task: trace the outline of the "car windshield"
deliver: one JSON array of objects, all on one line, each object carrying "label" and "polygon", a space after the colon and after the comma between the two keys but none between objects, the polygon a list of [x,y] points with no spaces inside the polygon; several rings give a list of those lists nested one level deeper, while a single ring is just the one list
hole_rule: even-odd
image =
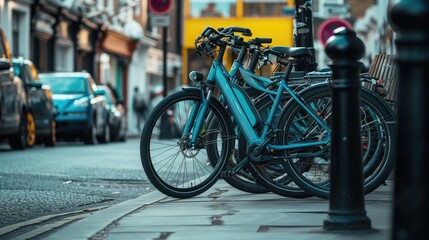
[{"label": "car windshield", "polygon": [[85,84],[87,79],[81,78],[57,77],[53,77],[51,78],[40,78],[41,82],[50,85],[51,89],[54,94],[82,94],[87,93],[87,89]]}]

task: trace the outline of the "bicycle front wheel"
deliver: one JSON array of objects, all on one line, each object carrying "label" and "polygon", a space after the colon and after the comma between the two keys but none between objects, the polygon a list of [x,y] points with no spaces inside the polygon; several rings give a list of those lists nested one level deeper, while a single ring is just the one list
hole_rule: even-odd
[{"label": "bicycle front wheel", "polygon": [[[159,191],[169,196],[177,198],[189,198],[202,193],[211,187],[217,180],[228,159],[230,158],[234,148],[235,137],[231,121],[222,105],[213,97],[209,102],[209,108],[206,116],[211,116],[203,120],[203,124],[196,143],[189,143],[192,136],[190,132],[196,119],[190,119],[191,113],[197,111],[203,102],[201,91],[188,89],[172,94],[161,101],[154,109],[149,116],[142,131],[140,146],[140,152],[142,165],[149,180]],[[216,128],[207,128],[211,122],[217,122]],[[209,158],[207,149],[217,152]],[[184,132],[186,125],[190,127],[188,132]]]}]

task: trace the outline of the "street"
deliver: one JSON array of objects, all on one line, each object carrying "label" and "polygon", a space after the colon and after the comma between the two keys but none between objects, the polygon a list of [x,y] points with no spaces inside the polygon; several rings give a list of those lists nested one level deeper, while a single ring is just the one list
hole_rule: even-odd
[{"label": "street", "polygon": [[52,222],[73,215],[95,211],[137,197],[154,189],[146,178],[140,162],[139,147],[140,138],[131,138],[125,142],[93,145],[93,146],[86,145],[80,142],[59,142],[56,147],[50,148],[40,145],[21,151],[12,151],[5,142],[0,143],[0,216],[0,239],[6,239],[16,236],[48,222],[40,220],[35,224],[28,220],[39,219],[46,215],[55,216],[48,219]]}]

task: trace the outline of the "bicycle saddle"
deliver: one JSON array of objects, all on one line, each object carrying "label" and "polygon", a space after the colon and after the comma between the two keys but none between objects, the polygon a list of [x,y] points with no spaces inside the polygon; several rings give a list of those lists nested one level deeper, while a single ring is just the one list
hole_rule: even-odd
[{"label": "bicycle saddle", "polygon": [[305,47],[292,47],[290,48],[289,49],[289,56],[295,58],[308,57],[312,56],[312,54],[311,50]]},{"label": "bicycle saddle", "polygon": [[289,50],[291,49],[290,47],[282,46],[275,46],[271,48],[273,49],[271,50],[273,50],[286,55],[289,55]]}]

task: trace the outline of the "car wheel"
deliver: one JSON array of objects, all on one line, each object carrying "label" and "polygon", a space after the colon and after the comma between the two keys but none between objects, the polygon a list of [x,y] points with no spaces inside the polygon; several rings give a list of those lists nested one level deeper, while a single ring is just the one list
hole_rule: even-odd
[{"label": "car wheel", "polygon": [[111,137],[111,141],[117,142],[118,140],[119,142],[119,138],[121,122],[117,123],[119,124],[113,126],[113,127],[110,128]]},{"label": "car wheel", "polygon": [[85,140],[85,144],[92,145],[97,144],[97,140],[96,133],[97,132],[96,127],[94,120],[92,120]]},{"label": "car wheel", "polygon": [[50,134],[44,138],[45,147],[46,146],[47,146],[51,147],[56,145],[56,123],[55,119],[52,119],[51,124]]},{"label": "car wheel", "polygon": [[102,136],[100,136],[99,141],[99,142],[103,143],[107,143],[110,142],[110,125],[106,122]]},{"label": "car wheel", "polygon": [[26,115],[26,123],[27,129],[26,127],[27,132],[26,137],[26,146],[29,147],[33,147],[36,141],[36,126],[34,117],[32,113],[28,112]]},{"label": "car wheel", "polygon": [[121,142],[126,142],[126,136],[124,135],[120,137],[119,140]]},{"label": "car wheel", "polygon": [[125,125],[124,127],[123,124],[125,124],[125,122],[121,122],[120,126],[119,127],[118,134],[118,138],[120,142],[126,142],[126,134],[127,130]]},{"label": "car wheel", "polygon": [[27,130],[26,115],[22,113],[20,118],[19,129],[17,133],[13,135],[9,138],[9,145],[10,145],[12,149],[16,150],[20,149],[24,149],[26,146],[27,134]]}]

